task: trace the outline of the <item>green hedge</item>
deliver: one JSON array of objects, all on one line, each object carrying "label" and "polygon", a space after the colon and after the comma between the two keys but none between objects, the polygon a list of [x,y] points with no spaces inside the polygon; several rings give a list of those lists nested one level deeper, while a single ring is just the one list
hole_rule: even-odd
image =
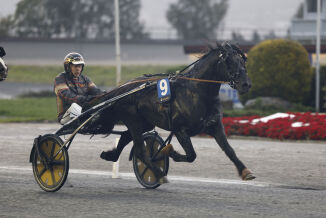
[{"label": "green hedge", "polygon": [[252,81],[252,89],[246,94],[240,97],[243,102],[249,99],[266,96],[267,97],[279,97],[285,100],[295,103],[303,103],[309,94],[311,85],[312,75],[308,54],[304,47],[302,45],[295,41],[280,39],[268,40],[262,42],[251,49],[248,53],[247,71]]}]

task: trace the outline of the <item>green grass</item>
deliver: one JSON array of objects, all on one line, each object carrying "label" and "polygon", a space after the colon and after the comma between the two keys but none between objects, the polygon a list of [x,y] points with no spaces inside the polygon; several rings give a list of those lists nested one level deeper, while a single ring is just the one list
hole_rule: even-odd
[{"label": "green grass", "polygon": [[[25,82],[32,83],[49,84],[53,84],[55,78],[59,73],[63,71],[63,66],[32,66],[17,65],[10,66],[7,82]],[[182,65],[130,65],[126,66],[122,66],[121,73],[121,82],[124,82],[142,75],[145,74],[151,74],[164,73],[173,71],[184,68]],[[116,71],[115,66],[86,66],[83,73],[90,77],[98,86],[107,86],[111,87],[116,85]]]},{"label": "green grass", "polygon": [[36,121],[34,122],[41,121],[57,121],[57,116],[56,101],[55,97],[37,97],[39,98],[32,97],[27,98],[7,99],[0,99],[0,123],[9,122],[27,122]]}]

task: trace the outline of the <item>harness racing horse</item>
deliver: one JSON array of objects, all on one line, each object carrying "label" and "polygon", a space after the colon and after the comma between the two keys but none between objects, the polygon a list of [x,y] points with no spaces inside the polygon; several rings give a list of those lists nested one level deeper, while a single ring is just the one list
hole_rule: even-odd
[{"label": "harness racing horse", "polygon": [[[165,176],[160,169],[152,165],[148,158],[145,157],[144,144],[142,134],[155,128],[155,126],[173,132],[186,154],[181,154],[174,150],[172,145],[168,145],[164,152],[177,162],[193,162],[197,157],[190,138],[200,133],[205,133],[213,137],[222,149],[234,164],[243,180],[250,180],[256,178],[238,158],[227,140],[222,122],[222,114],[219,93],[221,81],[228,83],[232,87],[239,91],[240,94],[248,92],[251,86],[251,82],[247,74],[245,66],[246,58],[243,52],[235,45],[225,42],[213,48],[198,60],[191,69],[186,72],[175,74],[169,79],[170,83],[171,98],[168,102],[162,103],[158,101],[156,86],[152,86],[131,95],[125,97],[119,100],[111,107],[102,113],[96,125],[97,129],[93,133],[108,133],[112,130],[115,123],[121,121],[127,126],[128,130],[123,133],[117,146],[117,148],[106,152],[102,152],[101,158],[110,161],[117,161],[120,154],[125,146],[132,140],[138,153],[136,154],[155,174],[159,178]],[[155,74],[150,77],[141,77],[133,80],[115,89],[104,96],[102,100],[108,99],[132,89],[147,81],[152,81]]]}]

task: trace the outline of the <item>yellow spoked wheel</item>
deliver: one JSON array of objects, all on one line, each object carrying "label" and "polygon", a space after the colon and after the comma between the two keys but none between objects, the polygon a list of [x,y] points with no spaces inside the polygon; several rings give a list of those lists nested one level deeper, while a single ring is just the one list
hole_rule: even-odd
[{"label": "yellow spoked wheel", "polygon": [[[134,150],[133,157],[133,166],[136,177],[140,184],[146,188],[150,189],[154,189],[160,186],[160,184],[158,179],[150,168],[138,158],[136,156],[137,151],[136,153]],[[150,159],[156,154],[160,147],[164,146],[164,143],[161,137],[156,133],[150,132],[151,133],[146,133],[143,135],[146,153],[145,155],[147,155]],[[152,160],[152,164],[160,168],[167,176],[169,165],[169,157],[164,155],[158,154],[154,160]]]},{"label": "yellow spoked wheel", "polygon": [[[60,151],[60,147],[64,144],[60,137],[52,134],[48,134],[41,137],[39,139],[37,148],[32,149],[32,155],[31,153],[33,173],[36,181],[42,189],[48,192],[54,192],[60,189],[64,184],[67,178],[69,167],[69,160],[68,153],[66,147],[63,147]],[[59,152],[56,156],[56,154],[59,150]]]}]

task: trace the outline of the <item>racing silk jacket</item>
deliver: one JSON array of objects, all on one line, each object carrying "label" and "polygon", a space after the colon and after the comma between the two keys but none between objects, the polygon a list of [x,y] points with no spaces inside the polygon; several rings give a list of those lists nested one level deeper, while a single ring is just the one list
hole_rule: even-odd
[{"label": "racing silk jacket", "polygon": [[57,108],[58,116],[58,120],[60,123],[61,118],[72,103],[76,103],[81,106],[88,101],[90,97],[103,94],[103,92],[98,88],[96,86],[88,77],[82,74],[78,77],[74,77],[73,75],[69,73],[63,72],[58,75],[55,79],[54,87],[54,91],[56,95]]}]

